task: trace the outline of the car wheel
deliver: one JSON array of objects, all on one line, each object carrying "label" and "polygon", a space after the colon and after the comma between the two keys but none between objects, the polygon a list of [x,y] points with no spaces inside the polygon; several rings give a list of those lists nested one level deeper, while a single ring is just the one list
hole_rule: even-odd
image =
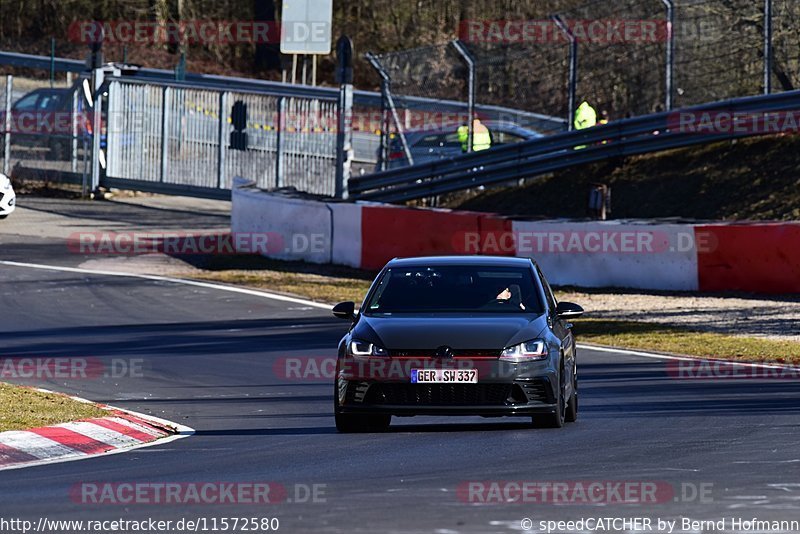
[{"label": "car wheel", "polygon": [[0,220],[5,219],[8,217],[8,214],[2,214],[4,215],[0,215]]},{"label": "car wheel", "polygon": [[575,422],[578,417],[578,410],[579,406],[578,401],[578,390],[577,367],[573,370],[573,384],[572,393],[567,404],[565,418],[566,422]]},{"label": "car wheel", "polygon": [[564,374],[562,369],[560,380],[560,387],[558,388],[556,402],[556,412],[549,414],[544,414],[532,417],[533,426],[536,428],[559,428],[563,427],[566,419],[566,411],[564,405],[564,399],[566,395],[564,380]]},{"label": "car wheel", "polygon": [[391,415],[377,414],[373,415],[367,414],[351,414],[339,413],[338,393],[334,386],[334,409],[335,423],[337,431],[343,433],[354,433],[383,432],[387,431],[391,423]]}]

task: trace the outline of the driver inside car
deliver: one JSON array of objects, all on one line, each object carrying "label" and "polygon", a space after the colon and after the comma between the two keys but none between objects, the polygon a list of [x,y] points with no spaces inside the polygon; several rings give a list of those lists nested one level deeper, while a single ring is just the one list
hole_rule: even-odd
[{"label": "driver inside car", "polygon": [[526,309],[522,301],[520,285],[515,284],[502,288],[495,298],[496,301],[507,302],[524,310]]}]

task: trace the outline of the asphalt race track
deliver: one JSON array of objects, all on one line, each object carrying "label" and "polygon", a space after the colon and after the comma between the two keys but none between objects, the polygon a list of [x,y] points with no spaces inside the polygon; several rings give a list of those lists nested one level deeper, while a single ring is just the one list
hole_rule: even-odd
[{"label": "asphalt race track", "polygon": [[[279,358],[330,357],[346,325],[319,308],[220,290],[137,278],[45,270],[0,264],[0,337],[4,356],[100,358],[103,362],[141,361],[141,373],[115,378],[37,381],[38,385],[162,417],[195,428],[196,435],[167,444],[94,459],[0,472],[0,516],[39,519],[170,519],[210,517],[278,517],[281,532],[521,532],[520,519],[558,520],[600,516],[714,519],[725,517],[796,520],[800,517],[800,414],[800,386],[797,380],[753,379],[680,380],[674,376],[674,361],[580,349],[580,420],[560,430],[536,430],[512,419],[395,418],[387,434],[341,435],[335,432],[332,414],[332,386],[329,380],[286,380],[276,369]],[[322,488],[317,502],[286,502],[264,505],[85,504],[71,499],[71,489],[82,483],[224,482],[277,482],[289,490],[288,501],[306,501],[302,488]],[[654,482],[673,491],[657,503],[549,503],[469,504],[456,491],[468,481],[613,481]]]}]

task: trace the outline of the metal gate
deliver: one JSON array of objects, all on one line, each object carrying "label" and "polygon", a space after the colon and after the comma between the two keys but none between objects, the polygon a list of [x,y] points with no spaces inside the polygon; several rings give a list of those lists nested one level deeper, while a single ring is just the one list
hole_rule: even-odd
[{"label": "metal gate", "polygon": [[[253,180],[260,188],[293,187],[308,193],[333,196],[335,192],[337,102],[333,99],[294,97],[205,88],[199,89],[179,84],[112,79],[108,86],[106,182],[121,184],[129,180],[132,188],[145,186],[154,192],[175,190],[176,186],[188,190],[218,190],[221,194],[230,189],[233,176],[239,176]],[[235,102],[243,102],[247,107],[247,148],[243,150],[231,148],[230,135],[234,130],[231,114]]]}]

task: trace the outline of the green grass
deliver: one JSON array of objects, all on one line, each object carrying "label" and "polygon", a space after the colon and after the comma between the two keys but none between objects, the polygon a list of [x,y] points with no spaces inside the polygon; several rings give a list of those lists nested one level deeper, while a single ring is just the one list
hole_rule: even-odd
[{"label": "green grass", "polygon": [[684,355],[705,358],[751,361],[773,361],[793,363],[800,363],[800,343],[704,332],[700,332],[692,329],[644,322],[586,318],[574,320],[574,332],[579,342]]},{"label": "green grass", "polygon": [[0,383],[0,431],[21,430],[63,423],[77,420],[107,416],[108,412],[92,404],[82,403],[60,394],[40,392],[32,388]]}]

